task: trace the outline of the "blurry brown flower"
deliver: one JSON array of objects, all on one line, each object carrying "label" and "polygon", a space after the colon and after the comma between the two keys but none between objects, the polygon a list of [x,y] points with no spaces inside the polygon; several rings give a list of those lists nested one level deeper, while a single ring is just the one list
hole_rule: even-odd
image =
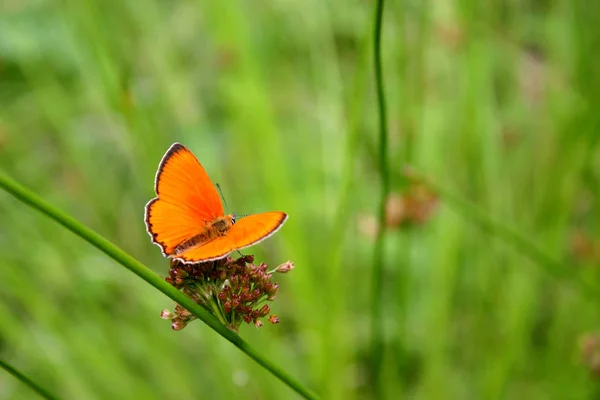
[{"label": "blurry brown flower", "polygon": [[[437,207],[439,200],[438,195],[425,183],[415,180],[411,180],[407,188],[401,192],[391,193],[386,200],[386,215],[385,224],[386,228],[390,228],[405,227],[425,224],[433,215]],[[358,226],[360,231],[367,236],[372,237],[376,235],[378,223],[376,219],[373,215],[361,215],[358,219]]]},{"label": "blurry brown flower", "polygon": [[600,245],[588,234],[584,230],[578,229],[573,232],[571,236],[571,253],[577,261],[597,263],[600,259]]},{"label": "blurry brown flower", "polygon": [[591,374],[596,378],[600,378],[600,333],[596,332],[597,333],[589,333],[583,336],[580,341],[580,348],[581,354],[583,361],[589,369]]},{"label": "blurry brown flower", "polygon": [[[260,328],[264,323],[260,320],[265,317],[273,324],[278,322],[277,317],[273,315],[269,316],[270,308],[265,302],[274,300],[278,289],[278,284],[272,281],[273,272],[287,272],[293,268],[293,264],[289,261],[281,265],[272,271],[267,271],[266,264],[253,265],[253,255],[241,256],[236,260],[230,257],[214,261],[194,264],[185,264],[172,259],[169,274],[164,280],[180,290],[197,303],[216,316],[224,325],[237,332],[242,322],[251,323]],[[161,317],[172,321],[172,329],[181,330],[196,317],[186,309],[177,304],[173,313],[163,309]]]},{"label": "blurry brown flower", "polygon": [[435,33],[438,40],[450,50],[454,51],[459,50],[461,46],[465,43],[467,39],[466,34],[461,28],[459,24],[454,22],[449,22],[444,24],[438,24],[435,28]]}]

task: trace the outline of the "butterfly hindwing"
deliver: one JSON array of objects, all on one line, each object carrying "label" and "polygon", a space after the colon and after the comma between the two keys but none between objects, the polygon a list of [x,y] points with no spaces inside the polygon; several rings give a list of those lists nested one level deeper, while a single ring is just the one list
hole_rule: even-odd
[{"label": "butterfly hindwing", "polygon": [[231,242],[227,236],[222,236],[198,247],[192,248],[176,256],[175,258],[186,263],[206,262],[219,259],[225,257],[234,250]]},{"label": "butterfly hindwing", "polygon": [[287,214],[280,212],[265,212],[267,213],[256,214],[244,217],[238,220],[226,234],[198,247],[186,251],[176,257],[178,259],[184,262],[201,262],[215,260],[227,256],[230,252],[248,247],[265,239],[275,233],[283,224],[287,218]]},{"label": "butterfly hindwing", "polygon": [[276,232],[283,224],[287,219],[287,214],[282,212],[264,212],[266,213],[253,214],[239,219],[227,233],[227,237],[231,242],[234,249],[241,249],[257,243],[267,238]]}]

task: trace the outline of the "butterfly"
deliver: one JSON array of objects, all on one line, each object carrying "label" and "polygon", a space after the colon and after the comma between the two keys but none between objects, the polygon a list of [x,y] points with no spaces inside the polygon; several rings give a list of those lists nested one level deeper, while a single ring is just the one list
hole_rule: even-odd
[{"label": "butterfly", "polygon": [[283,212],[268,212],[246,216],[236,220],[236,214],[225,215],[223,206],[216,188],[200,163],[191,151],[179,143],[174,143],[166,152],[159,165],[155,181],[155,190],[157,197],[149,201],[145,208],[145,224],[152,241],[160,247],[164,256],[187,263],[205,262],[223,258],[233,251],[251,246],[267,238],[280,229],[289,216]]}]

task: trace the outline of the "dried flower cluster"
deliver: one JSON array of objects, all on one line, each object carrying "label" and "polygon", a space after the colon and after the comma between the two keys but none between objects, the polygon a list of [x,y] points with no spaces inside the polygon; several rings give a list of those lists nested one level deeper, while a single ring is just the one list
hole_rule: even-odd
[{"label": "dried flower cluster", "polygon": [[[277,315],[270,314],[270,306],[264,302],[274,300],[278,289],[278,284],[272,281],[273,272],[285,273],[294,268],[292,262],[287,262],[268,272],[266,264],[253,265],[253,255],[241,256],[236,260],[230,257],[210,262],[191,264],[185,264],[175,260],[171,261],[169,275],[165,280],[216,316],[227,327],[237,332],[241,322],[252,323],[257,327],[263,326],[262,318],[266,318],[273,324],[278,322]],[[196,317],[177,303],[174,312],[162,311],[161,318],[172,320],[172,329],[181,330]]]}]

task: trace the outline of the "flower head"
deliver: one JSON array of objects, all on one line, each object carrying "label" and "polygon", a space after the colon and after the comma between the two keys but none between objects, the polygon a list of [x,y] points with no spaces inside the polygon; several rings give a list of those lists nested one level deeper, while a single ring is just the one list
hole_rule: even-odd
[{"label": "flower head", "polygon": [[[278,318],[274,315],[270,315],[270,306],[264,302],[274,300],[279,287],[277,283],[272,281],[273,272],[287,272],[295,266],[289,261],[279,266],[273,271],[267,271],[267,264],[254,265],[254,256],[248,255],[235,259],[229,257],[215,261],[192,264],[185,264],[175,260],[171,261],[169,274],[165,280],[216,316],[224,325],[237,332],[241,322],[252,323],[257,327],[264,325],[260,318],[266,318],[273,324],[278,322]],[[189,311],[177,304],[173,313],[163,309],[161,317],[172,321],[172,329],[177,330],[182,329],[195,318]]]}]

